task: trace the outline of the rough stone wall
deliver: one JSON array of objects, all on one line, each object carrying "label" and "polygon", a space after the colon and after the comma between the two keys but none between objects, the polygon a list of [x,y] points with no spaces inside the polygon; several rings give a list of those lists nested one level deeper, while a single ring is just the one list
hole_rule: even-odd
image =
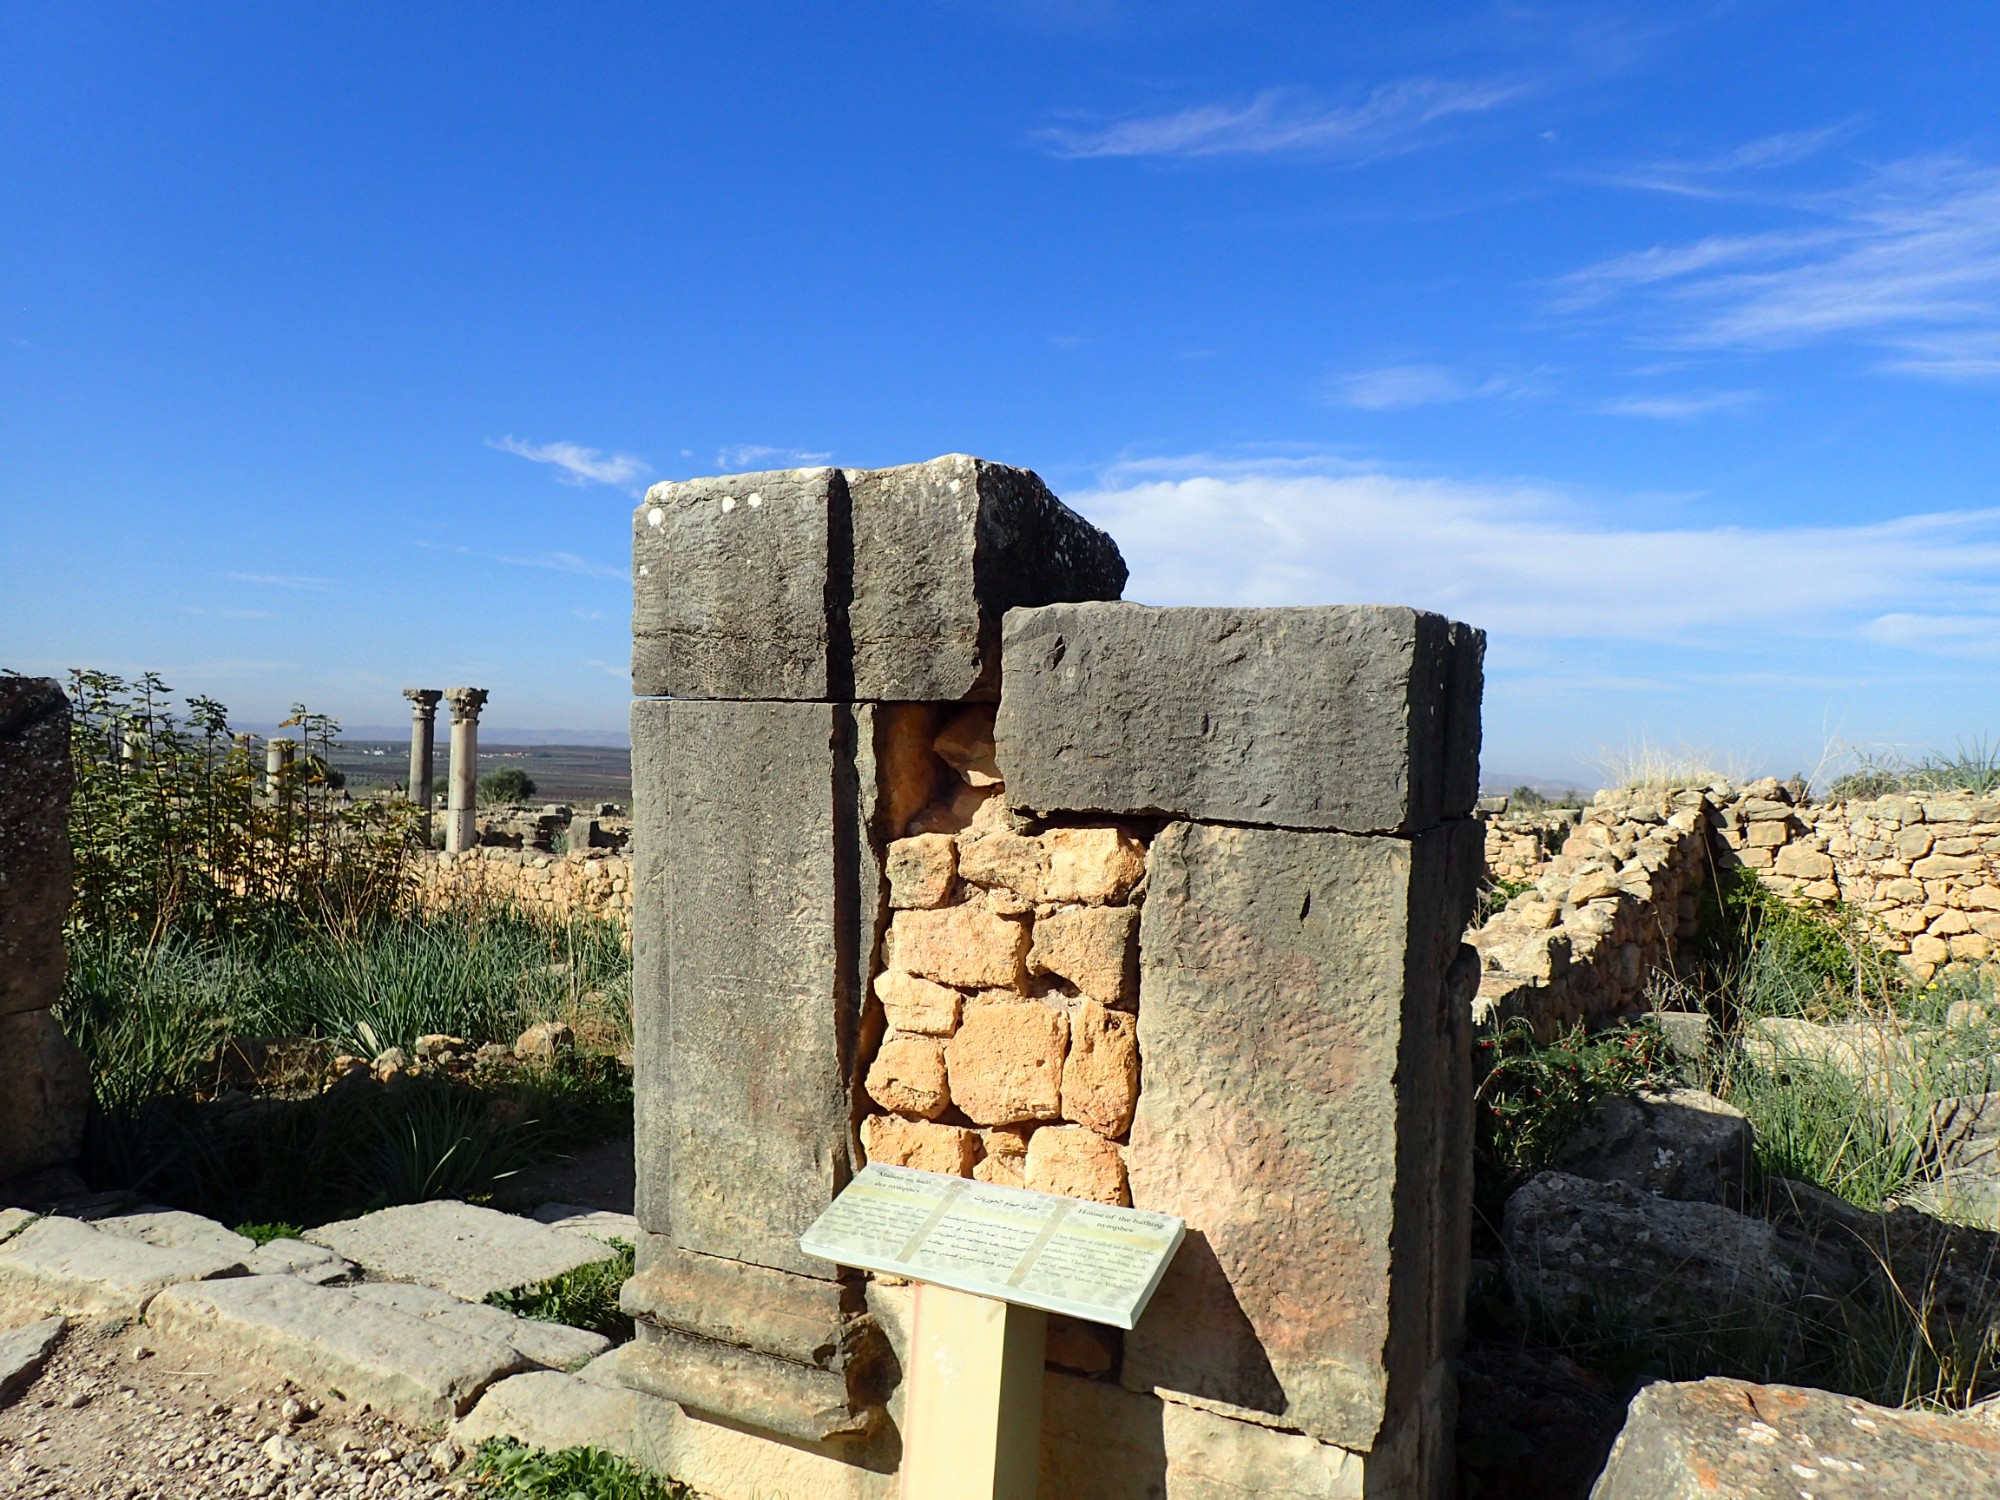
[{"label": "rough stone wall", "polygon": [[1536,861],[1533,853],[1547,818],[1488,817],[1486,843],[1490,877],[1535,882],[1466,939],[1482,953],[1479,1019],[1526,1016],[1544,1027],[1632,1012],[1643,1006],[1648,976],[1671,963],[1675,940],[1691,933],[1699,888],[1717,868],[1750,868],[1761,882],[1797,902],[1826,909],[1843,904],[1861,916],[1861,928],[1922,982],[1950,963],[1988,963],[2000,945],[2000,798],[1894,796],[1868,801],[1810,804],[1792,786],[1769,778],[1739,786],[1726,781],[1674,791],[1601,792],[1556,854]]},{"label": "rough stone wall", "polygon": [[1009,813],[994,760],[992,708],[980,705],[955,714],[935,739],[946,789],[883,851],[892,916],[873,988],[884,1029],[866,1069],[860,1137],[865,1158],[1121,1205],[1131,1202],[1122,1149],[1138,1099],[1137,942],[1150,825],[1031,821]]},{"label": "rough stone wall", "polygon": [[71,791],[70,708],[55,680],[0,675],[0,1183],[59,1166],[77,1156],[90,1088],[84,1060],[53,1020],[51,1009],[59,995],[65,971],[63,924],[71,901],[71,855],[67,825]]},{"label": "rough stone wall", "polygon": [[632,907],[631,862],[629,856],[597,852],[557,855],[493,847],[477,847],[459,853],[435,852],[418,855],[414,870],[414,894],[419,905],[431,910],[492,904],[513,906],[532,915],[563,921],[576,917],[601,918],[628,925]]}]

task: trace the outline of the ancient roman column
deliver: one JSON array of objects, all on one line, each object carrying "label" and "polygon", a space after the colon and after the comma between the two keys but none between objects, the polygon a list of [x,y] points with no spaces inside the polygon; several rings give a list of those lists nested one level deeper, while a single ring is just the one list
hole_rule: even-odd
[{"label": "ancient roman column", "polygon": [[273,739],[267,743],[266,758],[266,795],[272,805],[278,805],[287,795],[286,781],[295,756],[296,742],[289,739]]},{"label": "ancient roman column", "polygon": [[443,695],[438,689],[405,688],[402,695],[411,701],[413,715],[407,796],[419,809],[419,839],[428,848],[431,839],[433,808],[433,762],[436,706]]},{"label": "ancient roman column", "polygon": [[446,850],[455,853],[474,847],[478,839],[476,823],[477,775],[477,720],[488,696],[488,690],[466,687],[445,689],[443,696],[450,706],[452,728],[446,836]]}]

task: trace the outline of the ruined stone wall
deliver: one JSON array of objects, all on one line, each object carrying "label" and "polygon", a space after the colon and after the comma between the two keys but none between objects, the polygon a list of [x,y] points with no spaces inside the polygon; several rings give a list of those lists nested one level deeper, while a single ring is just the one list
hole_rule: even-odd
[{"label": "ruined stone wall", "polygon": [[628,925],[632,906],[631,863],[629,856],[599,852],[559,855],[494,847],[475,847],[459,853],[429,852],[416,856],[412,885],[418,906],[428,910],[494,905],[511,906],[532,915],[563,922],[575,917],[606,919]]},{"label": "ruined stone wall", "polygon": [[1466,939],[1482,954],[1479,1020],[1526,1016],[1543,1029],[1635,1012],[1644,1006],[1651,973],[1672,966],[1675,941],[1692,934],[1701,886],[1719,869],[1745,868],[1789,899],[1828,910],[1842,904],[1859,915],[1861,929],[1923,982],[1949,962],[1987,963],[2000,943],[2000,799],[1907,796],[1815,805],[1800,799],[1796,787],[1768,778],[1741,786],[1724,781],[1673,791],[1601,792],[1554,855],[1533,858],[1549,820],[1493,815],[1485,822],[1489,878],[1534,882]]},{"label": "ruined stone wall", "polygon": [[79,1153],[90,1084],[83,1058],[61,1031],[51,1014],[65,974],[63,925],[71,900],[71,852],[67,827],[71,792],[70,707],[57,681],[0,674],[0,1184],[64,1165]]},{"label": "ruined stone wall", "polygon": [[1428,1500],[1449,1491],[1453,1345],[1463,1312],[1470,1209],[1470,1004],[1477,966],[1460,943],[1477,879],[1476,773],[1482,637],[1439,617],[1401,609],[1157,610],[1113,602],[1125,572],[1114,545],[1022,471],[957,456],[895,470],[758,473],[657,486],[635,515],[633,924],[639,1249],[622,1301],[639,1325],[619,1378],[744,1436],[721,1496],[808,1492],[780,1477],[813,1468],[811,1493],[873,1499],[894,1494],[911,1288],[806,1256],[797,1239],[861,1163],[876,1159],[1161,1210],[1187,1219],[1190,1238],[1135,1331],[1051,1327],[1043,1479],[1047,1496],[1231,1491]]}]

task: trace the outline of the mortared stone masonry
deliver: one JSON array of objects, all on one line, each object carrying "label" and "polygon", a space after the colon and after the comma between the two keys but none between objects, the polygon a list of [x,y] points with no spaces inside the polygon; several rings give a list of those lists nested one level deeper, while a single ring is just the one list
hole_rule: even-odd
[{"label": "mortared stone masonry", "polygon": [[714,1446],[725,1500],[776,1491],[806,1464],[816,1493],[885,1498],[895,1493],[911,1288],[803,1256],[798,1235],[869,1159],[1184,1215],[1190,1235],[1149,1311],[1132,1333],[1052,1319],[1041,1493],[1051,1500],[1148,1494],[1431,1497],[1449,1492],[1453,1349],[1463,1302],[1470,1205],[1469,1023],[1479,966],[1461,945],[1483,856],[1475,820],[1482,635],[1441,617],[1404,608],[1154,609],[1118,602],[1127,574],[1115,544],[1025,471],[959,455],[881,471],[799,470],[656,485],[635,514],[633,927],[641,1250],[623,1301],[641,1329],[618,1378],[685,1411],[676,1443]]}]

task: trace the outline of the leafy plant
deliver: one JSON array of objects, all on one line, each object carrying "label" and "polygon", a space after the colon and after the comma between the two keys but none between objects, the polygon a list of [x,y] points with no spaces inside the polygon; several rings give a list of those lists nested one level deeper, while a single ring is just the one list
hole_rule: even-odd
[{"label": "leafy plant", "polygon": [[594,1262],[528,1288],[495,1292],[486,1301],[523,1317],[560,1323],[600,1333],[619,1341],[631,1338],[633,1321],[620,1310],[619,1298],[623,1283],[632,1276],[635,1266],[635,1247],[623,1241],[611,1241],[618,1253],[615,1258]]},{"label": "leafy plant", "polygon": [[618,1456],[597,1448],[575,1447],[553,1450],[532,1449],[507,1438],[484,1443],[476,1452],[470,1469],[479,1493],[531,1500],[700,1500],[695,1491],[680,1482],[648,1474]]},{"label": "leafy plant", "polygon": [[282,1239],[299,1239],[304,1233],[303,1226],[282,1222],[254,1222],[238,1224],[233,1232],[251,1239],[260,1246]]},{"label": "leafy plant", "polygon": [[522,768],[509,766],[499,768],[478,779],[478,795],[481,803],[500,804],[521,803],[532,797],[537,790],[535,782]]}]

